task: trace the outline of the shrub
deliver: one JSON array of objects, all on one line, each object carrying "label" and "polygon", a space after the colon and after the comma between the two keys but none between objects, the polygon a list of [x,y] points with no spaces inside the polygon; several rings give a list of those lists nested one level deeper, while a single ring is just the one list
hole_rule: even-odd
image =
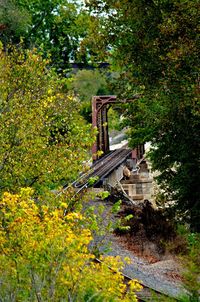
[{"label": "shrub", "polygon": [[[67,205],[67,199],[64,203],[62,199],[52,202],[50,206],[36,204],[31,197],[33,193],[31,189],[26,189],[22,189],[18,195],[13,195],[9,193],[5,193],[1,202],[1,206],[0,213],[1,217],[0,240],[0,299],[4,301],[81,301],[137,301],[135,291],[140,290],[141,286],[134,280],[130,282],[128,290],[124,283],[123,277],[120,272],[122,265],[120,258],[108,257],[102,257],[102,263],[94,263],[95,256],[88,250],[88,245],[92,239],[91,231],[84,226],[84,216],[79,212],[70,212],[64,216],[62,211]],[[111,271],[109,267],[113,267]]]}]

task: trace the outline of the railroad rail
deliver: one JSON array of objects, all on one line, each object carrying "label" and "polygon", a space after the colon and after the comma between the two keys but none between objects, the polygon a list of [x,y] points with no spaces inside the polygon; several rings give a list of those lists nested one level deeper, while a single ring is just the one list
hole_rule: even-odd
[{"label": "railroad rail", "polygon": [[91,186],[90,183],[92,182],[90,181],[93,177],[93,180],[92,185],[95,186],[99,185],[104,182],[103,181],[109,174],[110,173],[124,162],[126,158],[127,158],[131,155],[132,151],[132,149],[125,148],[122,148],[111,151],[102,158],[98,160],[95,161],[95,162],[86,173],[81,174],[79,178],[69,185],[68,184],[63,186],[62,191],[58,192],[56,196],[60,195],[70,187],[73,187],[77,190],[75,194],[79,193],[85,189]]},{"label": "railroad rail", "polygon": [[103,182],[103,181],[110,173],[124,162],[126,158],[127,158],[131,155],[132,151],[131,149],[120,148],[111,152],[102,158],[96,161],[91,167],[89,171],[85,174],[81,176],[79,180],[73,183],[74,188],[80,188],[85,185],[90,183],[89,182],[90,178],[98,178],[94,181],[93,185],[97,185]]},{"label": "railroad rail", "polygon": [[[77,189],[75,195],[87,188],[90,187],[90,178],[97,178],[92,185],[97,185],[103,182],[103,181],[108,175],[110,173],[115,169],[121,165],[125,160],[127,158],[131,155],[133,149],[123,148],[119,148],[121,149],[114,150],[109,153],[102,158],[98,160],[93,164],[88,172],[84,173],[76,180],[69,186],[67,185],[63,187],[62,191],[57,194],[58,196],[69,187],[73,187]],[[146,285],[138,280],[138,283],[142,286],[142,290],[136,293],[139,302],[165,301],[167,298],[174,302],[178,301],[178,298],[170,297],[166,294]],[[128,281],[133,280],[132,278],[121,272],[124,279],[125,284],[128,284]],[[94,261],[101,263],[101,260],[96,258]],[[110,266],[109,269],[113,270]],[[141,161],[144,159],[142,157]],[[64,214],[65,216],[65,211]]]}]

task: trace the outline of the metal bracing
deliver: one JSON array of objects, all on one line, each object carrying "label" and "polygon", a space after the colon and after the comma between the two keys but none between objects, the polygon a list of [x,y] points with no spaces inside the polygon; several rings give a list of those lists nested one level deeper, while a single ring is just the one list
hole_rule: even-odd
[{"label": "metal bracing", "polygon": [[93,158],[94,162],[96,160],[101,156],[98,155],[98,151],[102,151],[103,156],[109,152],[109,144],[108,125],[108,118],[107,113],[110,106],[111,105],[115,103],[126,103],[134,101],[136,99],[140,98],[139,94],[134,96],[130,99],[121,100],[116,98],[118,97],[111,95],[107,96],[94,96],[92,102],[92,123],[93,127],[97,127],[98,132],[97,137],[92,149]]}]

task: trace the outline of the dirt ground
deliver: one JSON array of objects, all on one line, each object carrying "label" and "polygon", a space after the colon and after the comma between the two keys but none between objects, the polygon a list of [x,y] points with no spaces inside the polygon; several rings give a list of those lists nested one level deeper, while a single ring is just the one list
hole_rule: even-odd
[{"label": "dirt ground", "polygon": [[[115,230],[115,235],[117,236],[119,243],[127,249],[132,252],[137,256],[147,260],[149,264],[152,264],[160,261],[173,260],[177,260],[176,252],[183,248],[184,243],[179,242],[176,234],[174,225],[167,219],[161,210],[154,209],[148,201],[146,201],[139,207],[130,206],[123,204],[118,216],[122,219],[122,223],[124,226],[128,226],[128,230],[120,229]],[[132,218],[127,221],[125,217],[128,215],[132,215]]]}]

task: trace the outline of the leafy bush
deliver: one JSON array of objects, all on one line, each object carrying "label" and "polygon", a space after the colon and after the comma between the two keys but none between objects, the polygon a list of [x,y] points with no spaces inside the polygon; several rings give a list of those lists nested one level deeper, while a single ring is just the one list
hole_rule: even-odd
[{"label": "leafy bush", "polygon": [[124,283],[123,277],[119,271],[122,266],[121,260],[117,257],[105,257],[101,259],[102,263],[93,262],[95,257],[88,249],[88,245],[92,239],[91,232],[84,224],[85,217],[79,212],[70,212],[64,216],[63,211],[69,201],[65,197],[65,203],[63,198],[52,201],[51,206],[36,204],[31,197],[33,193],[31,189],[22,189],[18,195],[13,195],[9,193],[5,193],[1,202],[0,217],[1,215],[0,240],[0,300],[5,301],[93,301],[137,301],[135,291],[140,290],[141,286],[134,280],[129,283],[129,289]]},{"label": "leafy bush", "polygon": [[200,234],[194,233],[188,233],[188,231],[185,235],[187,241],[188,249],[188,253],[184,256],[182,257],[183,263],[185,270],[183,277],[184,285],[189,294],[185,301],[196,302],[200,301],[200,248]]},{"label": "leafy bush", "polygon": [[70,180],[75,177],[82,164],[82,161],[88,157],[88,149],[94,140],[90,130],[90,125],[86,125],[79,114],[79,104],[75,97],[64,90],[65,84],[65,79],[60,79],[53,71],[47,69],[48,60],[43,60],[41,56],[34,51],[27,51],[23,52],[12,48],[10,53],[5,53],[0,49],[0,55],[1,59],[0,64],[0,191],[10,190],[17,191],[19,187],[33,186],[37,187]]}]

